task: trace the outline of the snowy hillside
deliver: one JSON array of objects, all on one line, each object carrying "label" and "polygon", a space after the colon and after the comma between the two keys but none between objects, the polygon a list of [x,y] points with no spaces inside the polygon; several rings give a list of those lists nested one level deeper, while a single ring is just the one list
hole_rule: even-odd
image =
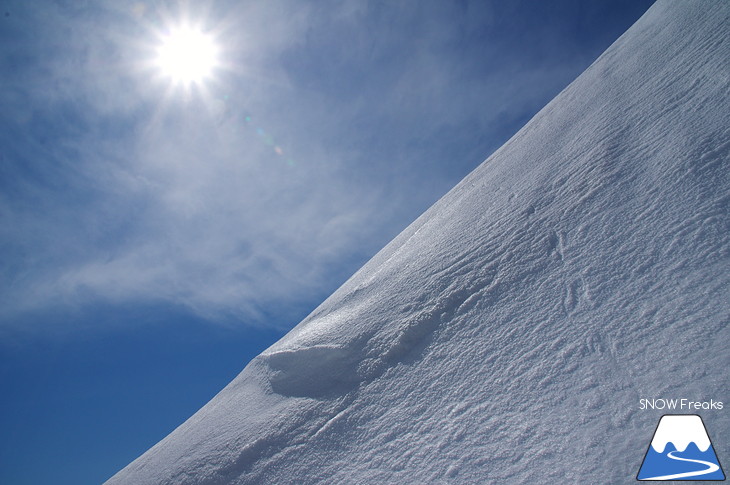
[{"label": "snowy hillside", "polygon": [[[578,78],[507,143],[411,225],[284,338],[251,362],[229,386],[174,432],[107,482],[111,484],[461,483],[632,483],[662,411],[639,410],[640,398],[682,398],[730,402],[730,220],[730,2],[660,1]],[[730,464],[730,421],[725,410],[701,412],[721,462]]]}]

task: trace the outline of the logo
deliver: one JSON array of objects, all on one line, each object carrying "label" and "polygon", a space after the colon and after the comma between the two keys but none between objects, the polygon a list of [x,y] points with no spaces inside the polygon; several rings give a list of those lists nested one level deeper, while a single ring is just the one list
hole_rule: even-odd
[{"label": "logo", "polygon": [[701,417],[697,415],[664,415],[660,419],[637,476],[637,480],[676,480],[721,481],[726,479],[717,457]]}]

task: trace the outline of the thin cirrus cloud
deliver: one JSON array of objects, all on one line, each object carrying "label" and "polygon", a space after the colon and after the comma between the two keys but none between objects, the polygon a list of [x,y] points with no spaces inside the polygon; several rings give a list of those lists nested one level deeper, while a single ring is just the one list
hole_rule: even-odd
[{"label": "thin cirrus cloud", "polygon": [[[497,5],[478,1],[462,7],[441,2],[298,2],[281,0],[249,3],[89,2],[10,3],[0,58],[7,76],[0,102],[4,115],[0,213],[6,222],[0,232],[3,262],[1,320],[7,328],[22,314],[77,308],[99,301],[113,304],[166,303],[182,306],[211,320],[265,324],[268,310],[315,304],[401,229],[482,160],[584,66],[586,60],[569,57],[551,67],[541,62],[525,63],[508,40],[499,40],[500,20]],[[150,65],[156,31],[180,13],[205,23],[221,42],[223,66],[212,81],[188,91],[171,89]]]}]

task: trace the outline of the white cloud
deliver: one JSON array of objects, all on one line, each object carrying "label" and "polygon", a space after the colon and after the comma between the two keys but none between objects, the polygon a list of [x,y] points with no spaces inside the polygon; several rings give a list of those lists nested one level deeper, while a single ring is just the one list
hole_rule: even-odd
[{"label": "white cloud", "polygon": [[[201,92],[171,92],[146,64],[156,29],[174,9],[156,10],[143,2],[91,4],[76,8],[19,9],[27,33],[17,31],[22,43],[0,51],[0,58],[10,59],[9,49],[18,48],[33,60],[17,65],[1,103],[6,109],[6,140],[17,134],[6,172],[14,188],[4,191],[0,206],[6,225],[0,236],[6,257],[2,319],[7,323],[22,312],[84,306],[93,300],[124,304],[165,302],[184,306],[212,320],[258,322],[269,309],[305,304],[313,305],[486,155],[471,146],[494,149],[501,140],[482,139],[506,117],[518,118],[553,93],[534,89],[565,78],[571,66],[558,66],[555,71],[523,69],[504,52],[483,51],[494,63],[491,71],[461,52],[462,35],[475,35],[474,14],[434,3],[378,7],[360,2],[303,3],[281,0],[238,5],[186,4],[204,11],[206,21],[224,46],[227,68]],[[418,16],[419,8],[444,9],[443,14]],[[483,11],[481,19],[490,22],[492,11]]]}]

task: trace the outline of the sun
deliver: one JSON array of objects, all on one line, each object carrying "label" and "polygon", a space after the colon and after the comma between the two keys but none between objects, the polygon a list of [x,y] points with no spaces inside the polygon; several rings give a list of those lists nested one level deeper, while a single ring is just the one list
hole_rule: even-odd
[{"label": "sun", "polygon": [[181,26],[171,30],[161,37],[161,42],[157,50],[156,63],[162,74],[171,79],[174,83],[188,86],[201,83],[212,75],[219,62],[218,59],[219,49],[212,35],[206,33],[199,29],[187,26]]}]

